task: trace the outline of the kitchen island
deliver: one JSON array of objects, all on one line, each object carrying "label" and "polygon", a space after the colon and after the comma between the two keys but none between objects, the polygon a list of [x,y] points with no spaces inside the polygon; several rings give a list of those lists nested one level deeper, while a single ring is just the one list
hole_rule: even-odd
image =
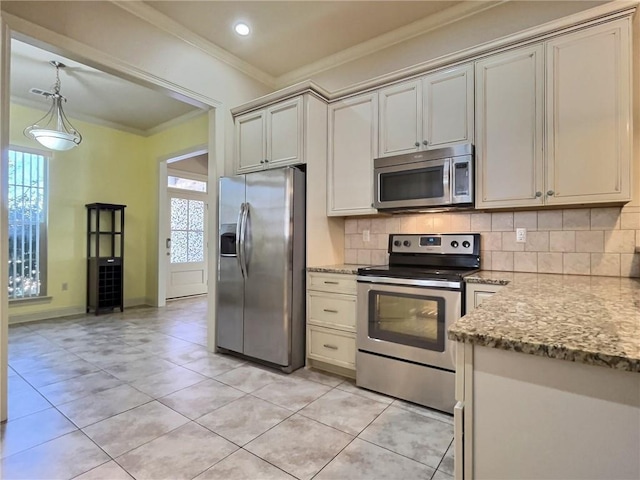
[{"label": "kitchen island", "polygon": [[502,289],[452,326],[448,333],[449,339],[459,342],[456,355],[456,478],[537,478],[640,478],[640,281],[634,279],[580,276],[481,272],[466,279],[468,283],[508,284]]}]

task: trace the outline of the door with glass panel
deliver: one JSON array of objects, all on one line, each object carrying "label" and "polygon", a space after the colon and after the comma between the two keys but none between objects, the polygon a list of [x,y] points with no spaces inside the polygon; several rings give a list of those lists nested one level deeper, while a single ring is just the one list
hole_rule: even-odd
[{"label": "door with glass panel", "polygon": [[[206,182],[184,182],[173,185],[169,176],[169,232],[166,239],[167,257],[169,264],[167,271],[167,281],[166,298],[174,298],[207,293],[207,241],[206,214],[207,210],[206,195]],[[184,187],[204,189],[204,191],[198,191],[190,190]]]}]

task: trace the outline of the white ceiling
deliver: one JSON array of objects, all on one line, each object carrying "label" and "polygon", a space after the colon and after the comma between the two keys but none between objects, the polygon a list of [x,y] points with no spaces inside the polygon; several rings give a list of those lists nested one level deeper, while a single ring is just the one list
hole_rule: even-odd
[{"label": "white ceiling", "polygon": [[[418,28],[430,16],[439,15],[476,9],[496,1],[437,1],[433,0],[409,1],[211,1],[172,0],[139,2],[135,8],[142,8],[152,20],[179,31],[188,31],[206,46],[253,68],[271,78],[286,78],[286,74],[304,71],[349,49],[360,47],[376,38],[378,49],[386,42],[399,40],[393,33]],[[69,65],[61,74],[61,93],[68,98],[65,110],[70,117],[92,121],[143,134],[174,118],[199,112],[196,108],[149,89],[115,77],[13,39],[11,91],[13,101],[46,109],[49,105],[45,98],[28,93],[32,86],[49,91],[55,80],[55,69],[47,62],[57,60]],[[252,32],[247,38],[234,34],[233,27],[239,20],[250,24]],[[123,9],[135,4],[123,1]]]}]

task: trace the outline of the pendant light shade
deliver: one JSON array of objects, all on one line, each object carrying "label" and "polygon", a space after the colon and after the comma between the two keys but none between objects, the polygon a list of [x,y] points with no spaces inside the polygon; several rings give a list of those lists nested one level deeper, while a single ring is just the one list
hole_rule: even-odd
[{"label": "pendant light shade", "polygon": [[82,140],[81,134],[75,129],[67,118],[63,110],[62,103],[66,102],[66,98],[60,94],[60,89],[59,68],[65,68],[65,65],[56,61],[49,62],[56,68],[56,82],[53,88],[53,93],[40,91],[38,92],[52,100],[52,104],[47,114],[35,123],[24,130],[24,135],[37,141],[46,148],[59,151],[66,151],[80,144]]}]

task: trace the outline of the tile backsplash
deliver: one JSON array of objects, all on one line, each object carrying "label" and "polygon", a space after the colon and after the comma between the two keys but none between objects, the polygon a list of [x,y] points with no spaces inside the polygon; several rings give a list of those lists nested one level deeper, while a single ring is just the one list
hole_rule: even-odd
[{"label": "tile backsplash", "polygon": [[[389,233],[435,233],[466,232],[481,233],[481,260],[483,269],[507,271],[636,277],[640,277],[640,207],[606,207],[594,208],[484,213],[480,212],[441,213],[349,218],[345,220],[345,262],[363,264],[387,264],[387,245]],[[527,228],[526,243],[516,243],[515,228]],[[362,235],[365,230],[370,230],[369,241],[365,242]]]}]

